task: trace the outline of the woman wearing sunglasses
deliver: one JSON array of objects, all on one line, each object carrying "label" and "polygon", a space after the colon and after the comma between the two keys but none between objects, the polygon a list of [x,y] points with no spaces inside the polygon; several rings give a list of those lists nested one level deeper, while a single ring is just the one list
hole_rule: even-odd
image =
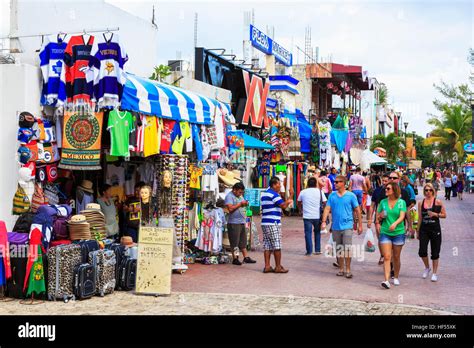
[{"label": "woman wearing sunglasses", "polygon": [[429,183],[424,186],[424,199],[418,203],[418,211],[421,211],[421,221],[418,225],[417,237],[420,241],[419,250],[419,255],[422,259],[425,266],[425,269],[422,276],[424,280],[427,278],[431,270],[429,266],[428,255],[428,244],[431,243],[431,256],[433,267],[433,271],[431,281],[436,282],[438,279],[437,272],[439,264],[439,256],[441,244],[441,235],[440,218],[446,218],[446,213],[445,208],[441,200],[437,199],[433,185]]},{"label": "woman wearing sunglasses", "polygon": [[400,257],[403,246],[405,243],[405,233],[406,233],[404,221],[407,209],[405,201],[400,198],[401,190],[398,184],[392,182],[387,184],[385,189],[387,197],[381,201],[377,211],[377,219],[381,224],[380,231],[380,237],[379,242],[381,247],[381,251],[384,258],[384,272],[385,280],[381,283],[382,287],[389,289],[390,285],[389,281],[390,277],[392,256],[393,256],[394,275],[393,284],[397,286],[400,285],[399,279],[400,267]]}]

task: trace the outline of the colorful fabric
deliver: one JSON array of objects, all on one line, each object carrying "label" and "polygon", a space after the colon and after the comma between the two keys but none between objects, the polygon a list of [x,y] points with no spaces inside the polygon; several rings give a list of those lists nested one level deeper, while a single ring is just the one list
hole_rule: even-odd
[{"label": "colorful fabric", "polygon": [[26,276],[24,282],[23,289],[24,291],[28,288],[26,297],[34,293],[40,294],[46,291],[45,286],[44,273],[42,257],[42,242],[43,236],[41,230],[38,228],[33,228],[30,234],[29,248],[28,257],[28,261],[26,271]]},{"label": "colorful fabric", "polygon": [[126,157],[130,156],[129,147],[129,137],[130,133],[134,130],[133,118],[131,113],[126,111],[122,112],[116,110],[112,110],[109,114],[107,129],[110,131],[111,145],[110,155],[115,156],[121,156]]},{"label": "colorful fabric", "polygon": [[103,113],[79,113],[65,112],[64,117],[63,140],[63,145],[61,157],[60,168],[78,170],[101,170],[100,162],[101,140],[103,117]]},{"label": "colorful fabric", "polygon": [[160,148],[161,153],[169,154],[170,150],[172,141],[172,132],[176,122],[177,121],[164,119],[162,120],[163,124],[162,134]]},{"label": "colorful fabric", "polygon": [[[50,36],[46,37],[43,45],[40,50],[39,56],[41,69],[43,78],[43,85],[41,99],[40,101],[42,105],[46,105],[55,106],[58,100],[58,95],[61,82],[60,78],[64,63],[64,54],[67,44],[68,37],[65,34],[64,37],[58,36]],[[62,90],[65,90],[64,85]]]},{"label": "colorful fabric", "polygon": [[91,49],[95,38],[91,35],[86,43],[83,35],[70,37],[64,53],[64,66],[61,72],[61,81],[58,95],[58,99],[62,102],[68,101],[68,103],[79,102],[89,103],[92,92],[92,82],[88,83],[86,79],[86,72],[88,67]]},{"label": "colorful fabric", "polygon": [[2,262],[0,262],[0,267],[4,268],[3,269],[3,273],[0,277],[0,285],[4,285],[2,284],[2,280],[7,280],[12,277],[9,251],[9,247],[7,230],[5,222],[0,220],[0,246],[5,252],[2,253]]},{"label": "colorful fabric", "polygon": [[20,215],[30,210],[31,203],[29,198],[22,187],[19,184],[18,187],[13,199],[13,205],[12,214],[15,215]]},{"label": "colorful fabric", "polygon": [[233,130],[227,132],[227,137],[229,149],[229,156],[234,163],[242,163],[241,161],[244,159],[245,153],[243,134],[243,131],[239,130]]},{"label": "colorful fabric", "polygon": [[98,37],[93,44],[89,61],[89,70],[87,74],[87,80],[93,82],[93,98],[97,103],[99,107],[108,107],[113,108],[119,106],[123,90],[123,86],[127,80],[123,70],[124,65],[128,60],[128,56],[120,42],[117,34],[112,33],[109,39],[106,38],[105,32],[102,37]]}]

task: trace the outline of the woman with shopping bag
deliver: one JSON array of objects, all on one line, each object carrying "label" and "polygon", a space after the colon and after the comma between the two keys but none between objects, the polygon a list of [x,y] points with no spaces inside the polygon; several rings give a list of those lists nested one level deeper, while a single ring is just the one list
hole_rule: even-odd
[{"label": "woman with shopping bag", "polygon": [[400,257],[403,246],[405,243],[405,237],[406,230],[404,222],[407,209],[405,201],[400,198],[401,192],[399,185],[390,182],[385,188],[387,197],[381,201],[377,211],[377,223],[380,224],[380,237],[379,241],[384,259],[384,272],[385,280],[380,284],[386,289],[390,289],[390,274],[391,268],[390,264],[393,256],[394,274],[393,284],[397,286],[400,285],[399,277],[400,269]]}]

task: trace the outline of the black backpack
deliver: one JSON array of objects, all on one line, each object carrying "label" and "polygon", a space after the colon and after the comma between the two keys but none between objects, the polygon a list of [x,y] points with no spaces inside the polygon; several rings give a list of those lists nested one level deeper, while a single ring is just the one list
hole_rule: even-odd
[{"label": "black backpack", "polygon": [[14,232],[23,233],[28,233],[30,232],[30,228],[32,224],[35,213],[31,212],[27,212],[22,214],[18,217],[13,229]]}]

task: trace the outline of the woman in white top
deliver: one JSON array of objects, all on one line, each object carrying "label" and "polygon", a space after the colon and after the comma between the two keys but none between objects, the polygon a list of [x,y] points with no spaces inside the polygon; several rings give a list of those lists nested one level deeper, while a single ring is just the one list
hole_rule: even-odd
[{"label": "woman in white top", "polygon": [[101,210],[105,217],[106,225],[107,236],[108,238],[117,236],[119,232],[119,228],[117,218],[117,209],[115,204],[115,200],[112,196],[111,185],[106,184],[102,187],[101,192],[101,197],[97,199],[97,201],[101,208]]}]

